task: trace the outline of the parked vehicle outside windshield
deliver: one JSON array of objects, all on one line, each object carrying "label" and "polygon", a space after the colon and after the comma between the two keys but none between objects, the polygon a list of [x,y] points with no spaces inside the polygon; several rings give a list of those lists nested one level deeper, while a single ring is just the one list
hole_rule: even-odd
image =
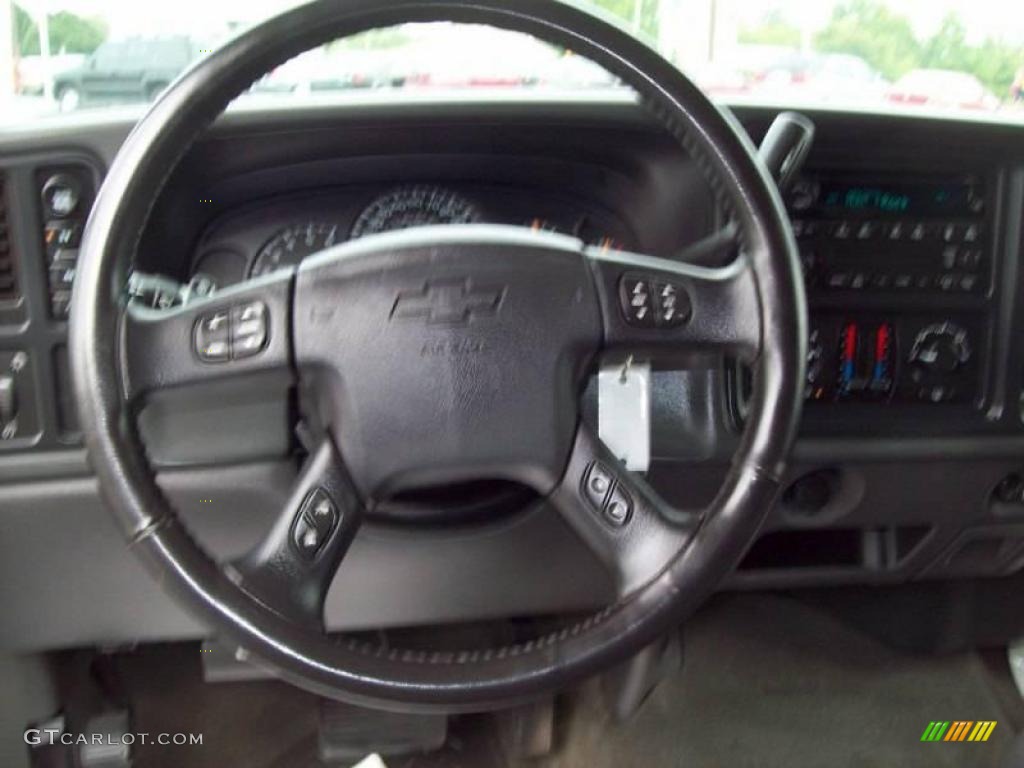
[{"label": "parked vehicle outside windshield", "polygon": [[[688,73],[714,98],[723,102],[980,116],[1000,120],[1024,119],[1024,7],[994,0],[590,0],[594,8],[613,17]],[[174,4],[152,5],[129,0],[0,0],[0,124],[18,124],[150,103],[190,64],[234,33],[292,5],[288,0],[180,0]],[[614,77],[577,54],[517,34],[453,24],[419,24],[374,31],[308,52],[268,72],[240,99],[278,101],[359,97],[393,98],[401,90],[427,94],[474,89],[498,98],[532,92],[610,91],[621,87]]]}]

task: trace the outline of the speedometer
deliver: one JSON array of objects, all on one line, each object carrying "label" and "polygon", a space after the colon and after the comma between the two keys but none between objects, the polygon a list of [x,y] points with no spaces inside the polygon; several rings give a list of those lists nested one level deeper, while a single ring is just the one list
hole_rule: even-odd
[{"label": "speedometer", "polygon": [[298,264],[307,256],[331,247],[337,242],[338,225],[325,222],[312,221],[290,226],[280,231],[260,249],[250,268],[249,277],[256,277],[268,274],[277,270]]},{"label": "speedometer", "polygon": [[479,215],[473,204],[454,191],[437,186],[417,185],[397,189],[375,200],[362,212],[353,225],[351,235],[353,239],[367,235],[426,225],[471,223],[479,220]]}]

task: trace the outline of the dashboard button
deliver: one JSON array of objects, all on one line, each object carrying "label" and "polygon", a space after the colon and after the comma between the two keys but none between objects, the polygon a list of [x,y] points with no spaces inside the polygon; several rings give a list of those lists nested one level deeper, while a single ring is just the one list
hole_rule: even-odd
[{"label": "dashboard button", "polygon": [[942,264],[944,269],[952,269],[957,266],[959,253],[956,246],[946,246],[942,252]]},{"label": "dashboard button", "polygon": [[849,273],[841,272],[829,274],[827,282],[828,287],[832,289],[844,289],[849,286],[851,278]]},{"label": "dashboard button", "polygon": [[75,213],[82,199],[82,186],[78,179],[68,174],[61,173],[51,176],[44,184],[41,192],[44,209],[48,217],[59,218],[66,218]]},{"label": "dashboard button", "polygon": [[65,290],[63,291],[55,291],[50,294],[50,302],[51,316],[55,319],[60,320],[64,320],[68,318],[70,313],[71,291]]},{"label": "dashboard button", "polygon": [[44,239],[48,255],[53,257],[62,249],[76,249],[80,246],[83,228],[82,222],[54,220],[46,223],[44,230]]},{"label": "dashboard button", "polygon": [[980,266],[982,259],[982,251],[979,249],[972,248],[962,250],[958,259],[958,266],[967,269],[976,269]]},{"label": "dashboard button", "polygon": [[858,240],[864,241],[873,239],[877,234],[879,230],[879,225],[873,221],[866,221],[861,223],[857,230],[856,236]]},{"label": "dashboard button", "polygon": [[49,268],[49,285],[51,292],[63,290],[69,291],[72,289],[77,267],[77,259],[63,259],[58,261],[54,261]]},{"label": "dashboard button", "polygon": [[887,227],[886,236],[889,240],[898,241],[903,239],[906,234],[906,226],[904,222],[893,222]]}]

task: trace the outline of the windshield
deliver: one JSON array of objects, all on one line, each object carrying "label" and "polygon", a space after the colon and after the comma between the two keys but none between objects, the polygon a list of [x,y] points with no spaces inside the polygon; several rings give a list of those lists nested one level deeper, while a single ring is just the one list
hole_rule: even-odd
[{"label": "windshield", "polygon": [[[593,0],[593,5],[614,16],[695,79],[716,101],[867,110],[898,110],[1019,120],[1024,116],[1024,7],[997,0]],[[138,112],[190,64],[234,33],[292,4],[284,0],[181,0],[167,4],[144,4],[131,0],[0,0],[0,124],[25,124],[42,118],[60,120],[76,112],[133,108]],[[558,49],[518,34],[454,24],[419,24],[374,31],[313,50],[266,73],[240,100],[294,101],[311,99],[396,98],[396,91],[433,96],[443,91],[486,90],[492,95],[552,92],[611,92],[621,87],[615,78],[571,50]]]}]

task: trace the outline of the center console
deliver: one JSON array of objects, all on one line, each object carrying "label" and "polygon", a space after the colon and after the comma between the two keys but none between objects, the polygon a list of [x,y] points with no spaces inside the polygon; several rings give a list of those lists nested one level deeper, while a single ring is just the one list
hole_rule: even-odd
[{"label": "center console", "polygon": [[811,311],[806,399],[811,403],[829,404],[864,403],[883,405],[906,403],[982,405],[994,259],[990,193],[986,178],[970,174],[946,176],[832,171],[806,172],[793,186],[786,199],[801,253]]}]

